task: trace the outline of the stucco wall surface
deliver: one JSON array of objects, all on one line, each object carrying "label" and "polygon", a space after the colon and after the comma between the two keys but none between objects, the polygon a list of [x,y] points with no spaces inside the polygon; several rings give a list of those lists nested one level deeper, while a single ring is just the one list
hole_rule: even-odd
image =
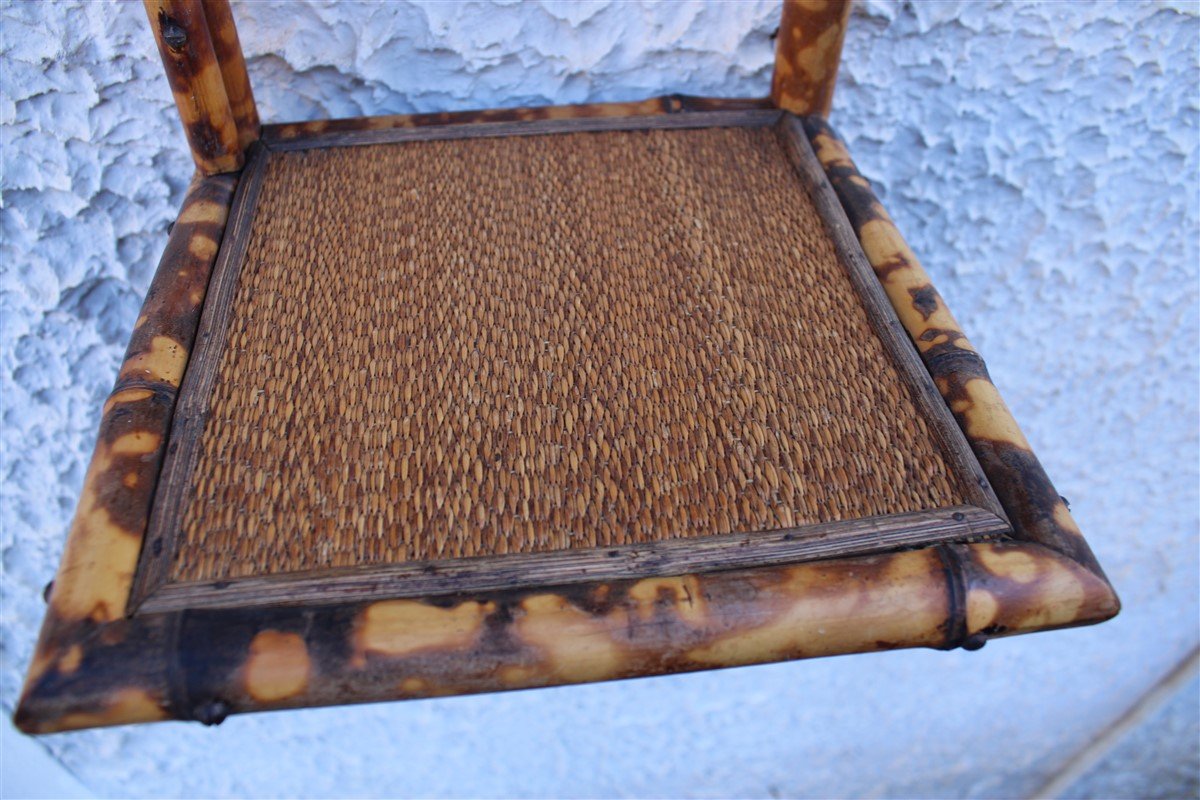
[{"label": "stucco wall surface", "polygon": [[[100,796],[895,796],[1020,796],[1031,791],[1193,647],[1198,640],[1198,223],[1200,19],[1193,3],[865,3],[856,7],[832,117],[990,365],[994,377],[1122,595],[1126,608],[1117,621],[1095,628],[994,642],[978,653],[901,652],[565,689],[233,718],[217,729],[171,724],[56,736],[41,744]],[[0,3],[0,134],[3,144],[0,346],[2,481],[0,488],[0,705],[11,714],[90,451],[100,409],[192,166],[139,2]],[[330,3],[234,3],[260,109],[266,120],[636,98],[665,92],[762,96],[768,89],[777,3]]]}]

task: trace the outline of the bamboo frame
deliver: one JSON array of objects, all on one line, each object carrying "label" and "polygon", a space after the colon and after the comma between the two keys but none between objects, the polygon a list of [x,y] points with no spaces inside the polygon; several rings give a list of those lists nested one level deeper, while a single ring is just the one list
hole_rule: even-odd
[{"label": "bamboo frame", "polygon": [[[165,543],[146,536],[172,424],[187,425],[174,408],[195,340],[219,247],[232,253],[253,209],[252,195],[265,160],[252,154],[247,174],[196,178],[189,190],[102,418],[99,438],[14,722],[23,732],[38,733],[175,718],[217,723],[228,713],[556,685],[902,647],[977,648],[989,638],[1103,621],[1119,612],[1119,601],[966,338],[823,115],[827,110],[835,73],[818,70],[796,85],[784,68],[773,102],[785,108],[795,100],[810,116],[781,118],[800,172],[842,248],[859,248],[857,280],[879,279],[874,295],[890,308],[887,326],[908,335],[933,384],[964,434],[1011,530],[1002,541],[927,540],[915,549],[834,557],[806,563],[768,563],[698,575],[687,561],[676,574],[554,582],[514,590],[465,581],[448,597],[440,587],[403,596],[383,591],[325,597],[287,595],[216,603],[194,597],[133,612],[131,588],[143,549],[149,558]],[[234,115],[229,79],[213,69],[204,46],[209,28],[198,0],[146,0],[176,96],[190,135],[208,148],[193,148],[201,172],[233,170],[254,127],[248,114]],[[717,101],[672,96],[639,103],[409,116],[265,126],[263,150],[303,146],[326,135],[345,146],[389,130],[389,142],[408,138],[408,128],[480,124],[469,136],[521,133],[506,123],[692,114],[672,126],[689,127],[705,114],[767,107],[765,100]],[[823,40],[811,27],[791,34],[789,24],[808,4],[787,0],[779,53],[787,65],[825,63],[840,46],[847,6],[828,12],[841,28],[815,50],[801,44]],[[186,31],[186,44],[163,31],[159,11]]]},{"label": "bamboo frame", "polygon": [[[80,598],[78,588],[103,584],[111,575],[133,576],[136,547],[98,552],[104,528],[95,524],[129,506],[130,495],[89,489],[76,525],[16,719],[24,731],[40,732],[168,718],[217,721],[229,712],[521,688],[899,647],[978,647],[989,637],[1099,621],[1115,614],[1119,603],[1094,561],[1052,548],[1018,526],[1020,542],[928,543],[916,550],[841,557],[802,564],[771,564],[707,574],[689,572],[622,580],[609,578],[508,591],[487,583],[440,587],[427,594],[380,591],[324,597],[266,594],[261,603],[243,596],[233,604],[181,601],[127,615],[128,580]],[[109,430],[123,416],[111,401],[88,485],[154,486],[161,460],[162,422],[143,434],[131,419],[121,441],[155,443],[153,458],[115,465]],[[185,209],[159,274],[171,281],[176,258],[214,249],[185,224],[196,216]],[[252,159],[255,171],[240,183],[231,230],[244,228],[253,204],[247,202],[264,160]],[[177,315],[160,301],[144,315],[142,338]],[[826,169],[837,163],[823,127],[809,119]],[[149,496],[138,495],[144,511],[125,525],[131,541],[145,534]],[[808,143],[796,118],[783,118],[801,157]],[[996,491],[1014,521],[1024,518],[1005,482]],[[912,316],[902,304],[894,309],[911,334]],[[881,250],[863,247],[880,275]],[[831,196],[835,190],[819,174],[807,176]],[[958,414],[972,444],[974,417]],[[980,459],[988,479],[1005,478]],[[226,206],[204,206],[210,217]],[[453,603],[438,599],[452,587]],[[126,397],[121,383],[113,396]]]},{"label": "bamboo frame", "polygon": [[217,724],[229,713],[531,688],[908,647],[977,649],[989,637],[1098,621],[1116,613],[1112,592],[1103,580],[1080,565],[1041,546],[1024,543],[938,545],[918,550],[798,565],[568,587],[463,594],[448,601],[408,600],[175,612],[118,619],[85,644],[49,655],[24,695],[14,721],[24,732],[39,733],[176,718]]},{"label": "bamboo frame", "polygon": [[802,124],[890,301],[989,478],[1014,527],[1014,536],[1060,552],[1103,578],[1103,573],[1064,501],[1054,487],[988,375],[984,361],[972,345],[864,177],[858,172],[843,141],[826,121],[811,117],[788,122],[799,132]]}]

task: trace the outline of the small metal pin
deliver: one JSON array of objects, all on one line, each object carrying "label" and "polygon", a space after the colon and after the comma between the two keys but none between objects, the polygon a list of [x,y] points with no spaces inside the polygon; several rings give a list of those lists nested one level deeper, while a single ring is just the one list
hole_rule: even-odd
[{"label": "small metal pin", "polygon": [[987,637],[981,633],[975,633],[965,638],[961,646],[965,651],[975,651],[981,649],[987,642]]},{"label": "small metal pin", "polygon": [[199,704],[193,709],[193,718],[207,726],[218,725],[224,721],[230,712],[230,708],[228,704],[220,700],[213,700]]}]

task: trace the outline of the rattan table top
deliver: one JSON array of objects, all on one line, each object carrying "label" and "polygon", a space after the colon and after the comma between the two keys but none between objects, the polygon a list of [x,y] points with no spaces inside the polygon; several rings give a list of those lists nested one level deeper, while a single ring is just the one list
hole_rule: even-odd
[{"label": "rattan table top", "polygon": [[961,478],[953,474],[878,336],[774,129],[648,130],[388,144],[275,153],[265,175],[238,281],[190,491],[183,505],[172,580],[195,581],[359,565],[596,547],[780,528],[945,507],[967,502]]}]

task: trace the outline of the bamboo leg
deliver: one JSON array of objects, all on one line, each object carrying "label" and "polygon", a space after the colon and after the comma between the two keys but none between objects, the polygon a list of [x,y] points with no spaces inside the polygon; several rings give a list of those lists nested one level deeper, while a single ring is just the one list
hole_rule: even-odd
[{"label": "bamboo leg", "polygon": [[212,43],[220,68],[229,105],[236,123],[240,149],[244,151],[259,138],[260,122],[229,0],[203,0],[204,11]]},{"label": "bamboo leg", "polygon": [[815,114],[824,117],[829,115],[846,27],[851,5],[850,0],[785,0],[777,41],[775,68],[770,96],[776,106],[799,115]]},{"label": "bamboo leg", "polygon": [[244,164],[237,127],[213,44],[201,0],[143,0],[198,170],[205,175],[236,171]]}]

